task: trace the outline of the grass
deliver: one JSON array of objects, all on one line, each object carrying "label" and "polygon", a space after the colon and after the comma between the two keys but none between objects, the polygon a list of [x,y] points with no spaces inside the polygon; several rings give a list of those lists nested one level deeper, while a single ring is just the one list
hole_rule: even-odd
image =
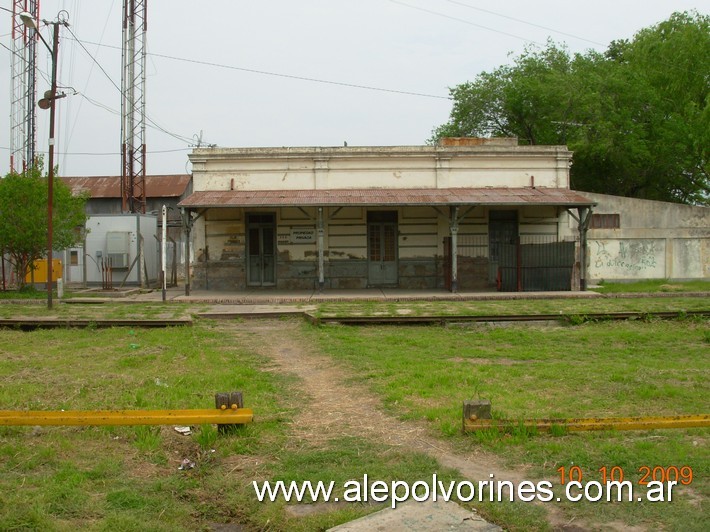
[{"label": "grass", "polygon": [[[157,330],[120,328],[96,330],[0,331],[0,404],[3,409],[128,409],[205,408],[214,404],[213,394],[218,391],[242,390],[249,406],[257,409],[262,420],[237,434],[217,438],[213,427],[199,429],[193,438],[176,434],[171,427],[48,427],[42,428],[8,427],[0,429],[0,460],[4,474],[0,480],[0,529],[29,528],[63,529],[78,527],[97,530],[117,527],[123,529],[192,530],[205,527],[205,523],[226,521],[241,501],[221,501],[212,490],[233,466],[227,467],[234,455],[253,456],[276,454],[286,437],[282,419],[294,408],[288,394],[289,380],[266,371],[265,362],[233,344],[237,340],[206,326]],[[183,457],[198,462],[197,468],[189,472],[177,471]]]},{"label": "grass", "polygon": [[614,312],[647,312],[658,311],[679,312],[708,309],[707,297],[669,297],[607,298],[603,297],[583,298],[548,299],[496,300],[453,301],[431,301],[369,302],[362,304],[355,302],[330,302],[320,304],[317,314],[321,317],[356,316],[396,316],[404,314],[418,316],[475,315],[547,314],[583,315],[587,313]]},{"label": "grass", "polygon": [[661,293],[704,292],[710,291],[710,281],[703,280],[685,281],[680,282],[661,279],[655,280],[648,280],[625,283],[604,282],[600,282],[598,287],[591,288],[591,290],[604,294],[641,293]]},{"label": "grass", "polygon": [[122,302],[99,304],[60,304],[56,301],[52,310],[48,311],[45,301],[36,301],[28,300],[26,304],[6,303],[0,304],[0,318],[27,317],[43,317],[52,316],[60,318],[89,319],[175,319],[189,316],[199,309],[184,303],[148,303]]},{"label": "grass", "polygon": [[561,505],[572,519],[579,518],[605,522],[620,521],[627,525],[645,523],[653,528],[706,529],[708,522],[700,503],[710,495],[709,429],[696,429],[641,432],[563,433],[542,436],[523,429],[504,435],[489,432],[460,435],[461,405],[464,399],[487,398],[493,402],[494,417],[512,419],[554,417],[629,416],[709,413],[710,377],[707,321],[693,320],[665,322],[589,323],[572,327],[541,327],[519,326],[500,328],[485,326],[461,327],[355,327],[331,326],[310,329],[311,339],[338,361],[346,364],[354,379],[365,383],[382,398],[390,411],[404,419],[425,420],[462,449],[472,450],[482,445],[505,459],[511,467],[527,467],[531,479],[558,478],[558,468],[579,464],[587,480],[599,480],[599,468],[620,466],[630,480],[639,481],[641,466],[691,466],[696,477],[691,486],[681,489],[672,505],[589,504],[582,503]]},{"label": "grass", "polygon": [[[288,423],[299,409],[308,408],[307,399],[299,395],[295,381],[273,370],[268,359],[257,356],[248,334],[232,335],[225,326],[205,319],[191,328],[153,329],[130,328],[42,330],[27,332],[8,329],[0,330],[0,409],[29,409],[44,410],[208,408],[216,391],[242,390],[246,405],[256,411],[256,422],[228,434],[219,434],[213,426],[194,427],[192,436],[182,436],[170,427],[0,427],[0,530],[28,529],[59,530],[198,530],[222,523],[235,523],[247,530],[322,530],[382,508],[381,504],[347,504],[331,506],[323,513],[297,516],[285,502],[258,503],[251,482],[267,480],[333,480],[341,483],[367,474],[383,481],[429,479],[433,470],[444,480],[458,478],[455,472],[439,466],[432,458],[406,449],[375,444],[363,438],[337,438],[319,447],[290,438]],[[542,509],[527,510],[516,503],[509,513],[511,522],[526,514],[525,523],[544,521]],[[184,458],[196,464],[194,468],[178,470]]]},{"label": "grass", "polygon": [[[20,290],[0,290],[0,300],[15,299],[39,300],[47,298],[47,290],[39,290],[31,285],[27,285]],[[56,290],[53,293],[56,298]]]},{"label": "grass", "polygon": [[[206,408],[212,406],[214,392],[240,390],[257,417],[254,423],[227,434],[219,434],[214,426],[194,427],[192,436],[181,436],[170,427],[0,427],[0,529],[175,530],[207,529],[216,524],[238,524],[246,530],[322,530],[377,510],[381,505],[357,504],[332,505],[325,513],[297,515],[289,503],[258,503],[250,483],[266,480],[334,480],[339,483],[368,474],[372,479],[413,481],[430,478],[433,470],[444,480],[460,478],[427,456],[400,447],[377,444],[360,437],[339,437],[319,446],[293,439],[287,422],[310,404],[295,380],[271,365],[247,332],[236,333],[218,321],[198,320],[193,327],[37,330],[33,332],[0,329],[0,409]],[[461,401],[477,397],[491,398],[495,415],[503,418],[635,415],[707,412],[710,387],[708,355],[710,332],[706,321],[685,319],[672,321],[604,322],[562,327],[380,327],[304,326],[298,339],[325,353],[382,398],[387,409],[404,419],[423,420],[443,439],[465,452],[487,449],[502,457],[510,467],[527,469],[529,479],[557,479],[559,467],[581,466],[586,479],[597,479],[599,467],[619,466],[635,480],[642,465],[691,466],[696,479],[678,492],[674,504],[559,504],[569,521],[614,522],[651,528],[708,528],[702,508],[710,492],[709,430],[537,434],[527,431],[461,435]],[[324,305],[327,311],[415,312],[544,312],[561,308],[582,316],[599,300],[570,300],[487,302],[424,302]],[[197,309],[182,304],[113,304],[99,305],[60,305],[51,312],[64,317],[153,317],[189,315]],[[545,510],[536,504],[475,504],[479,513],[510,530],[545,529]],[[601,299],[616,309],[631,303],[642,310],[708,308],[702,298]],[[41,305],[0,305],[1,315],[49,315]],[[195,463],[194,469],[177,470],[185,457]]]}]

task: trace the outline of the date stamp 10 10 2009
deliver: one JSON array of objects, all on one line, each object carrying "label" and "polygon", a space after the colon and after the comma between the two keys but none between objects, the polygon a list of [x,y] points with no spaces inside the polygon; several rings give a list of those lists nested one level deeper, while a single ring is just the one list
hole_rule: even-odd
[{"label": "date stamp 10 10 2009", "polygon": [[[680,466],[662,466],[658,465],[654,466],[642,465],[635,470],[638,475],[636,482],[638,485],[645,486],[650,482],[659,482],[663,483],[674,482],[683,485],[690,485],[693,480],[693,472],[692,467],[686,465]],[[597,471],[600,476],[600,480],[603,485],[609,482],[621,482],[628,480],[624,468],[619,466],[611,466],[613,467],[602,466]],[[573,465],[569,467],[562,466],[557,469],[560,476],[560,481],[563,486],[568,482],[583,482],[584,473],[581,467],[577,465]]]}]

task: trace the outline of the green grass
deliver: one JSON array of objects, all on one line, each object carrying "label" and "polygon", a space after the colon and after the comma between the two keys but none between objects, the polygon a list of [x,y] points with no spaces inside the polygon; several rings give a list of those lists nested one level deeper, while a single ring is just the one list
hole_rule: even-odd
[{"label": "green grass", "polygon": [[[40,290],[30,285],[28,285],[18,290],[0,290],[0,300],[15,299],[42,300],[47,298],[47,290]],[[56,291],[52,293],[56,298]]]},{"label": "green grass", "polygon": [[604,294],[635,293],[664,293],[687,292],[706,292],[710,291],[710,281],[705,280],[683,281],[674,281],[660,279],[656,280],[648,280],[625,283],[604,282],[600,282],[598,287],[591,288],[591,290]]},{"label": "green grass", "polygon": [[199,309],[184,303],[151,303],[121,302],[98,304],[70,304],[60,303],[56,301],[51,311],[47,309],[45,300],[27,300],[27,303],[0,303],[0,318],[27,317],[46,317],[50,316],[69,319],[175,319],[190,316],[194,311],[198,313]]},{"label": "green grass", "polygon": [[505,435],[490,432],[461,435],[461,405],[465,399],[490,398],[495,417],[513,420],[526,418],[665,415],[710,413],[710,362],[707,321],[679,320],[662,322],[591,323],[565,327],[399,327],[363,327],[327,326],[309,329],[312,340],[351,371],[355,380],[365,383],[381,397],[390,411],[404,419],[424,420],[460,448],[471,451],[482,445],[502,457],[512,467],[528,467],[531,479],[558,478],[557,468],[577,463],[589,480],[598,480],[600,467],[622,466],[628,478],[638,480],[640,466],[691,466],[696,477],[691,487],[680,489],[673,505],[561,504],[571,518],[622,522],[626,524],[651,523],[652,528],[698,529],[698,523],[708,524],[699,501],[710,496],[710,452],[707,445],[710,429],[698,429],[588,433],[537,434],[523,429]]},{"label": "green grass", "polygon": [[[363,438],[339,437],[320,445],[293,439],[288,425],[298,411],[311,407],[295,381],[262,357],[248,332],[231,332],[225,323],[198,319],[193,327],[37,330],[33,332],[0,329],[0,409],[148,409],[212,407],[215,392],[241,390],[256,422],[224,435],[211,426],[194,427],[192,436],[181,436],[170,427],[0,427],[0,529],[200,530],[217,523],[236,523],[248,530],[322,530],[377,510],[383,505],[342,504],[316,515],[294,516],[286,502],[258,503],[250,483],[255,480],[349,480],[367,475],[384,481],[428,479],[436,471],[442,479],[460,478],[428,457],[401,447],[377,444]],[[495,416],[509,418],[703,413],[708,411],[710,330],[703,320],[587,323],[564,327],[379,327],[307,326],[293,342],[305,341],[347,368],[353,379],[370,387],[396,416],[426,422],[438,436],[465,452],[488,449],[514,468],[527,468],[530,479],[557,479],[557,467],[581,466],[587,479],[595,479],[600,467],[620,466],[633,478],[641,465],[692,465],[696,480],[669,505],[559,504],[570,521],[613,522],[655,528],[707,529],[702,507],[709,494],[708,430],[537,434],[521,429],[508,434],[460,434],[462,400],[479,397],[492,399]],[[367,312],[458,312],[464,306],[471,312],[549,312],[550,308],[574,309],[583,316],[598,300],[536,301],[366,304]],[[180,304],[117,304],[59,307],[51,312],[64,317],[149,317],[189,314],[198,309]],[[535,504],[475,504],[479,513],[511,530],[545,529],[545,509]],[[679,310],[698,302],[703,298],[603,299],[608,304]],[[41,305],[0,305],[1,315],[49,315]],[[184,457],[196,462],[194,470],[177,470]],[[360,313],[364,307],[325,305]]]},{"label": "green grass", "polygon": [[[206,408],[214,404],[214,392],[243,390],[246,405],[256,412],[256,422],[224,435],[211,426],[194,427],[192,436],[179,435],[172,427],[0,427],[0,530],[29,529],[56,530],[200,530],[221,523],[236,523],[248,530],[322,530],[383,508],[383,504],[345,504],[332,506],[325,513],[295,517],[285,502],[259,503],[256,498],[251,481],[276,480],[333,480],[340,483],[367,475],[382,481],[428,479],[434,471],[444,480],[459,478],[455,472],[439,466],[432,458],[406,449],[378,444],[362,438],[337,438],[319,445],[291,438],[288,423],[299,409],[310,407],[293,379],[272,370],[269,360],[256,355],[247,333],[230,334],[228,327],[203,319],[192,328],[146,329],[137,328],[42,330],[30,332],[0,329],[0,409],[60,410]],[[539,508],[530,510],[516,503],[503,515],[512,524],[544,526],[544,512]],[[194,469],[178,470],[185,457],[195,463]]]},{"label": "green grass", "polygon": [[614,312],[651,312],[655,311],[678,312],[697,310],[707,310],[710,306],[706,297],[652,297],[620,298],[610,297],[504,300],[442,301],[369,302],[365,303],[351,302],[331,302],[319,304],[317,315],[321,317],[360,316],[396,316],[403,315],[426,316],[469,315],[553,314],[580,315],[587,313]]},{"label": "green grass", "polygon": [[[265,361],[233,344],[239,340],[205,326],[156,330],[120,328],[95,330],[0,331],[0,409],[133,409],[208,408],[214,404],[214,392],[242,389],[248,406],[257,409],[261,420],[236,434],[217,437],[214,427],[198,429],[194,438],[177,434],[171,427],[0,427],[0,462],[4,473],[0,479],[0,528],[85,529],[129,529],[192,530],[202,528],[209,522],[228,522],[233,511],[246,503],[217,496],[212,485],[228,490],[224,477],[232,468],[233,457],[275,457],[287,436],[283,419],[294,411],[294,400],[289,395],[289,380],[265,370]],[[187,457],[198,462],[195,471],[177,471],[181,460]],[[243,517],[246,524],[259,516],[249,515]]]}]

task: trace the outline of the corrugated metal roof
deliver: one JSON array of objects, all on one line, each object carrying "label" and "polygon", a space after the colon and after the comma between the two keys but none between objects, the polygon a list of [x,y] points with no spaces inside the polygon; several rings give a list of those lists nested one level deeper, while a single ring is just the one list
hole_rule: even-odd
[{"label": "corrugated metal roof", "polygon": [[596,203],[573,190],[539,187],[537,188],[457,188],[435,189],[354,189],[306,190],[272,190],[256,191],[252,190],[214,191],[201,191],[195,192],[179,203],[180,206],[193,208],[208,207],[270,207],[293,206],[375,206],[398,205],[521,205],[588,206]]},{"label": "corrugated metal roof", "polygon": [[[120,176],[92,176],[88,177],[61,177],[62,181],[70,187],[74,195],[82,192],[89,192],[91,198],[101,198],[108,199],[121,197],[120,184]],[[178,197],[184,194],[190,182],[191,175],[149,175],[145,177],[146,196],[150,198],[171,197]]]}]

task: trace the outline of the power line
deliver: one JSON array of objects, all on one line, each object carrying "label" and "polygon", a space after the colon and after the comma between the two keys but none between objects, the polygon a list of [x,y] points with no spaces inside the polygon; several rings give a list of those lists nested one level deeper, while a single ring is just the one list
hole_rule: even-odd
[{"label": "power line", "polygon": [[[118,156],[121,154],[118,152],[56,152],[57,154],[62,155],[71,155],[94,156]],[[147,151],[148,154],[153,154],[170,153],[188,151],[192,149],[191,147],[184,147],[180,148],[161,150],[157,150]],[[10,147],[0,146],[0,150],[9,151]]]},{"label": "power line", "polygon": [[496,16],[524,24],[542,29],[579,40],[591,43],[592,44],[602,46],[607,46],[606,44],[591,40],[558,30],[521,19],[499,13],[486,9],[470,5],[466,3],[455,0],[442,0],[449,3]]},{"label": "power line", "polygon": [[[83,101],[80,101],[77,112],[76,111],[74,121],[67,135],[68,139],[66,144],[70,144],[76,127],[79,122],[79,116],[81,112]],[[100,39],[102,42],[115,4],[115,0],[112,0],[101,34]],[[93,73],[93,68],[96,63],[94,61],[84,84],[83,92],[87,89],[89,82]]]},{"label": "power line", "polygon": [[[118,91],[122,95],[122,90],[98,61],[79,38],[69,29],[69,32],[72,36],[74,41],[78,43],[85,52],[98,67],[105,76]],[[151,123],[158,130],[180,141],[189,143],[193,140],[188,137],[173,133],[161,126],[146,114],[146,121]],[[112,48],[117,48],[117,47],[106,45],[99,43],[86,42],[90,44]]]},{"label": "power line", "polygon": [[[86,53],[99,68],[105,76],[121,94],[121,89],[113,80],[103,67],[89,51],[84,45],[82,41],[78,39],[71,29],[67,27],[67,29],[72,36],[74,41],[77,42]],[[88,43],[100,46],[106,46],[99,43]]]},{"label": "power line", "polygon": [[[82,93],[75,92],[75,94],[87,100],[91,104],[103,109],[115,115],[120,116],[120,111],[114,109],[98,101],[93,99]],[[154,121],[150,120],[151,123],[147,125],[155,130],[160,131],[169,135],[173,137],[182,142],[192,143],[195,140],[192,138],[183,137],[179,135],[173,134],[163,128],[156,123]]]},{"label": "power line", "polygon": [[0,46],[1,46],[7,50],[14,55],[17,53],[15,52],[7,46],[5,44],[1,43],[0,42]]},{"label": "power line", "polygon": [[531,39],[526,38],[510,33],[479,24],[463,19],[435,11],[405,3],[397,0],[388,0],[392,3],[427,13],[444,18],[452,20],[500,34],[535,44],[544,46],[544,44]]},{"label": "power line", "polygon": [[[388,0],[392,3],[448,19],[504,35],[511,37],[544,47],[546,45],[537,41],[499,30],[486,26],[474,23],[470,21],[435,11],[415,6],[396,0]],[[456,4],[473,9],[477,9],[492,14],[541,28],[594,44],[602,46],[607,46],[607,45],[569,34],[522,20],[472,6],[464,3],[451,0],[443,0]],[[672,67],[690,72],[691,70],[675,64],[664,61],[658,61],[652,68],[656,68],[658,64]]]},{"label": "power line", "polygon": [[[394,89],[330,80],[287,74],[218,63],[201,60],[180,57],[152,52],[147,52],[146,55],[154,57],[173,60],[202,65],[257,74],[318,83],[383,92],[406,95],[438,99],[451,100],[451,97],[417,92]],[[86,41],[86,43],[116,49],[120,49],[119,47],[107,45]]]}]

